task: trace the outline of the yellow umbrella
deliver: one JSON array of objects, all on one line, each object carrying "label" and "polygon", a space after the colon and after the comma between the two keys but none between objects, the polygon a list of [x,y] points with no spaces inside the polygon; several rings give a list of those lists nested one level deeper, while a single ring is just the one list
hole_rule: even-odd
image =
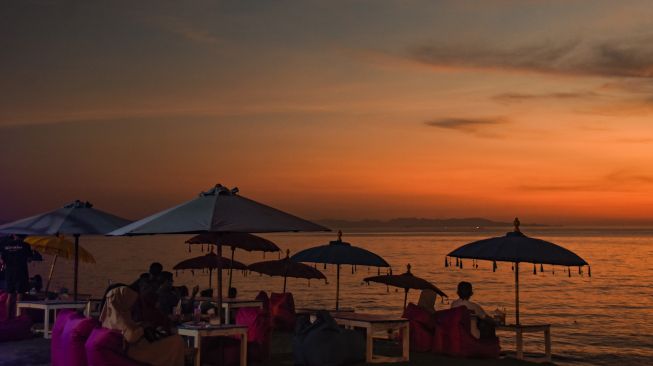
[{"label": "yellow umbrella", "polygon": [[[23,240],[34,249],[46,254],[53,255],[54,257],[50,270],[45,290],[46,294],[47,294],[56,262],[58,257],[61,257],[67,259],[75,259],[75,245],[72,241],[65,239],[62,234],[61,236],[29,236]],[[80,246],[79,249],[79,260],[88,263],[96,263],[94,257],[86,250]]]}]

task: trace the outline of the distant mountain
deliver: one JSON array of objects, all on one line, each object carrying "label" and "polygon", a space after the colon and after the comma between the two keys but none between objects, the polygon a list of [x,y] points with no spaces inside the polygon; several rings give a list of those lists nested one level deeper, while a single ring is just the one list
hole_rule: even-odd
[{"label": "distant mountain", "polygon": [[342,228],[350,229],[373,230],[402,230],[438,231],[461,230],[475,230],[484,228],[507,227],[511,227],[513,223],[503,222],[498,222],[483,218],[456,218],[440,219],[418,218],[395,218],[386,221],[369,219],[352,221],[348,220],[329,219],[319,220],[319,223],[335,230]]}]

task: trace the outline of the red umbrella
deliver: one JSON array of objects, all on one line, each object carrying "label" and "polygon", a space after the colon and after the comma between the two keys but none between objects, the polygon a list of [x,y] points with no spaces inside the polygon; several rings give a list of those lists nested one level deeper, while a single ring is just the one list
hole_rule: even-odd
[{"label": "red umbrella", "polygon": [[[231,260],[234,261],[234,253],[236,248],[242,249],[248,251],[276,252],[281,250],[276,244],[269,240],[258,236],[247,233],[225,232],[207,232],[194,236],[185,242],[189,244],[203,244],[227,246],[231,246]],[[229,277],[229,288],[231,288],[232,282],[232,274],[233,268],[230,266]]]},{"label": "red umbrella", "polygon": [[407,297],[409,289],[417,289],[422,290],[429,289],[434,291],[439,295],[443,297],[448,297],[446,294],[434,285],[426,280],[415,276],[411,272],[411,265],[407,264],[407,272],[399,275],[383,275],[364,278],[364,281],[381,283],[392,286],[402,288],[405,290],[404,304],[404,308],[406,307]]},{"label": "red umbrella", "polygon": [[287,277],[309,279],[326,279],[325,275],[320,271],[315,268],[305,264],[293,261],[289,259],[289,251],[288,249],[286,258],[278,260],[265,261],[254,263],[248,266],[249,270],[255,272],[273,276],[284,277],[284,283],[283,292],[286,292]]},{"label": "red umbrella", "polygon": [[248,268],[246,265],[240,262],[231,260],[227,258],[219,256],[212,252],[205,255],[191,258],[178,263],[172,268],[176,270],[191,269],[209,269],[209,288],[211,285],[212,273],[213,269],[228,267],[244,270]]}]

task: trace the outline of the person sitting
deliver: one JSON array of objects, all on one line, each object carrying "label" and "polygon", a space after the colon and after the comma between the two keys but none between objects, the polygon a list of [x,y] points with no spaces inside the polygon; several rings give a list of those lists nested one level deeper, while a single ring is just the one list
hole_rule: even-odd
[{"label": "person sitting", "polygon": [[421,291],[420,296],[418,302],[418,306],[430,313],[434,315],[436,311],[435,307],[435,303],[437,298],[437,295],[435,291],[431,289],[426,289]]},{"label": "person sitting", "polygon": [[161,263],[157,262],[152,262],[149,267],[149,271],[150,279],[158,281],[160,276],[163,271],[163,266]]},{"label": "person sitting", "polygon": [[138,300],[138,293],[129,287],[117,285],[106,292],[99,320],[104,328],[116,330],[122,333],[125,341],[128,345],[127,354],[131,359],[154,366],[184,366],[184,342],[180,335],[168,335],[160,329],[145,327],[135,321],[132,317],[132,311]]},{"label": "person sitting", "polygon": [[452,302],[451,308],[454,308],[464,306],[470,311],[472,318],[470,332],[477,339],[494,337],[494,321],[487,314],[479,304],[470,301],[470,299],[473,294],[472,284],[468,282],[463,281],[458,284],[457,293],[460,298]]},{"label": "person sitting", "polygon": [[161,284],[157,292],[157,301],[156,301],[158,309],[164,314],[171,315],[175,306],[177,305],[181,297],[173,285],[174,281],[173,273],[166,271],[160,273]]}]

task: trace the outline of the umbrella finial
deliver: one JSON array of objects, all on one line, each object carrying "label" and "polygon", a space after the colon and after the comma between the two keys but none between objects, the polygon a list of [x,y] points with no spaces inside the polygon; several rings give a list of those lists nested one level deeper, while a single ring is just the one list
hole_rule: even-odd
[{"label": "umbrella finial", "polygon": [[514,224],[514,232],[521,232],[520,229],[520,219],[519,221],[518,217],[515,217],[513,224]]},{"label": "umbrella finial", "polygon": [[407,273],[410,273],[411,271],[411,265],[409,264],[407,264]]},{"label": "umbrella finial", "polygon": [[338,239],[336,240],[341,241],[342,241],[342,232],[340,229],[338,232]]}]

